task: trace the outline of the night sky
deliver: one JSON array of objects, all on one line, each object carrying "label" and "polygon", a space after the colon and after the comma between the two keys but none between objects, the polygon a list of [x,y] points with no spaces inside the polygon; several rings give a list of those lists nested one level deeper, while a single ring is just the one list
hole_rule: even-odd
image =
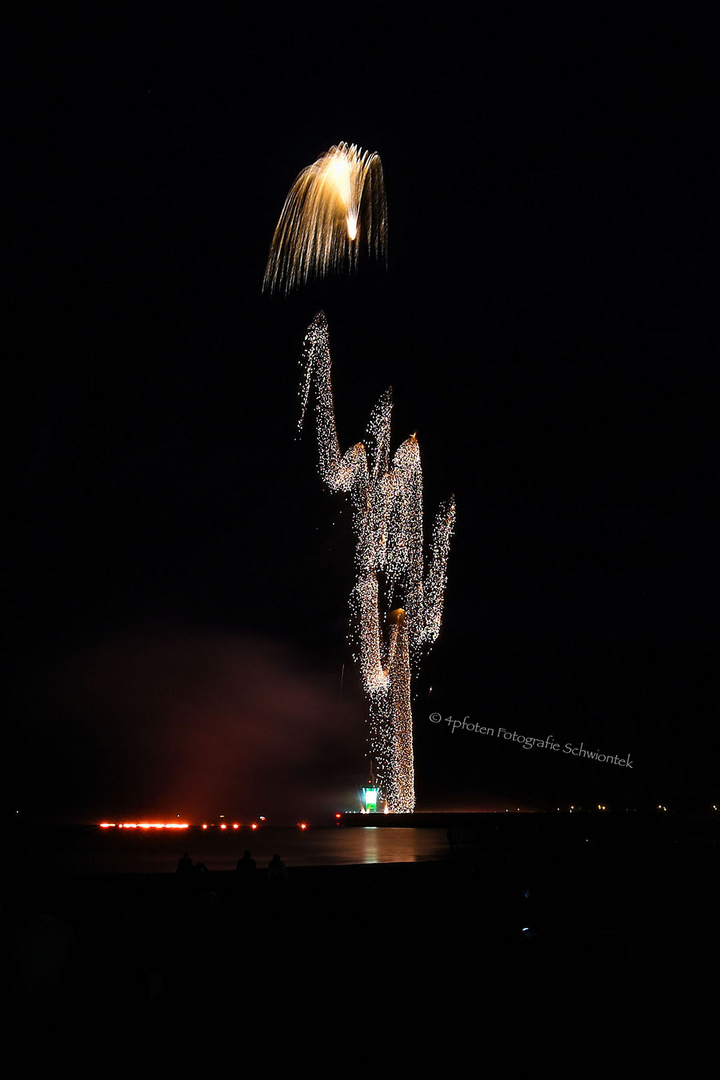
[{"label": "night sky", "polygon": [[[709,105],[715,93],[714,56],[700,29],[569,25],[414,22],[411,28],[381,27],[370,8],[344,42],[339,29],[286,23],[278,9],[268,18],[160,27],[126,22],[31,27],[9,39],[5,151],[9,164],[3,474],[3,803],[5,812],[83,820],[134,814],[315,816],[353,807],[366,775],[363,698],[346,639],[353,550],[348,505],[321,485],[313,429],[297,439],[299,362],[305,330],[319,308],[329,317],[336,410],[343,450],[363,436],[372,406],[388,384],[394,393],[393,447],[417,430],[424,467],[426,532],[440,501],[455,493],[458,514],[441,635],[416,679],[414,707],[418,809],[570,806],[708,806],[719,797],[715,663],[717,474],[716,466],[717,142]],[[303,289],[287,301],[260,293],[268,247],[286,195],[300,170],[342,139],[378,152],[383,160],[389,215],[388,266]],[[432,713],[632,759],[630,770],[430,723]]]}]

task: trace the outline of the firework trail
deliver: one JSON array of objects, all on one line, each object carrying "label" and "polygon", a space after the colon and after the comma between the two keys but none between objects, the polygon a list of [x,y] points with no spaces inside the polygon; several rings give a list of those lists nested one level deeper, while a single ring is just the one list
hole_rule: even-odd
[{"label": "firework trail", "polygon": [[372,412],[365,442],[359,442],[341,455],[337,436],[331,380],[331,361],[327,320],[322,312],[316,316],[306,334],[302,361],[300,428],[304,422],[311,390],[314,386],[320,475],[330,489],[350,494],[356,543],[355,561],[356,581],[351,597],[354,651],[370,706],[369,740],[376,763],[381,790],[392,812],[412,812],[415,802],[410,686],[412,669],[417,667],[423,646],[432,644],[439,634],[446,581],[448,552],[455,521],[454,498],[440,506],[434,525],[427,571],[423,574],[422,472],[418,444],[414,434],[404,441],[390,458],[391,391],[385,392]]},{"label": "firework trail", "polygon": [[387,213],[382,164],[377,153],[364,152],[353,144],[341,143],[332,147],[315,162],[300,173],[289,192],[274,234],[263,283],[263,290],[289,292],[315,277],[322,277],[346,267],[353,271],[357,266],[360,244],[364,243],[369,253],[384,260],[386,247]]}]

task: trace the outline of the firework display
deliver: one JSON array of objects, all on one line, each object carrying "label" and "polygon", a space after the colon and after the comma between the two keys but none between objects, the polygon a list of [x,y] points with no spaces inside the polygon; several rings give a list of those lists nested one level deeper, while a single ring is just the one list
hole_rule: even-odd
[{"label": "firework display", "polygon": [[263,284],[264,290],[288,293],[312,278],[318,278],[343,269],[354,270],[357,266],[361,243],[375,258],[384,258],[386,249],[387,215],[383,171],[379,156],[343,142],[331,148],[297,177],[286,199],[272,242]]},{"label": "firework display", "polygon": [[410,673],[417,668],[424,647],[432,644],[438,636],[442,615],[449,547],[455,520],[454,498],[441,506],[435,520],[426,571],[423,548],[422,471],[416,435],[408,437],[390,457],[391,391],[383,394],[371,415],[366,438],[341,455],[334,412],[328,327],[324,313],[320,312],[307,330],[302,359],[300,428],[303,424],[314,388],[320,475],[330,490],[346,492],[350,495],[356,544],[355,561],[356,582],[351,597],[353,648],[369,703],[369,741],[381,791],[391,812],[412,812],[415,804]]}]

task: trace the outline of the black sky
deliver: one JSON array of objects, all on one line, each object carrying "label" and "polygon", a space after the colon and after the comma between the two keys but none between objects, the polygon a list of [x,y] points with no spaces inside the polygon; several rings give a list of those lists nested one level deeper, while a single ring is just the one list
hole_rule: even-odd
[{"label": "black sky", "polygon": [[[715,684],[716,540],[715,393],[717,141],[709,116],[715,67],[701,27],[556,26],[508,20],[504,26],[415,21],[411,30],[356,24],[346,45],[339,27],[282,23],[278,15],[230,25],[50,25],[28,28],[11,39],[5,116],[10,174],[3,492],[6,715],[3,758],[6,807],[90,817],[131,811],[256,812],[260,786],[279,814],[346,803],[363,779],[362,706],[345,639],[352,560],[348,510],[320,486],[312,436],[296,441],[298,364],[305,328],[321,306],[330,320],[339,433],[344,447],[360,438],[378,394],[393,385],[395,444],[417,429],[423,456],[427,518],[451,491],[459,504],[443,630],[416,683],[415,722],[419,807],[706,804],[717,800],[718,748]],[[265,258],[284,197],[299,170],[341,139],[378,151],[383,159],[389,208],[389,270],[306,289],[288,302],[260,295]],[[432,711],[633,758],[633,771],[531,750],[428,722]]]}]

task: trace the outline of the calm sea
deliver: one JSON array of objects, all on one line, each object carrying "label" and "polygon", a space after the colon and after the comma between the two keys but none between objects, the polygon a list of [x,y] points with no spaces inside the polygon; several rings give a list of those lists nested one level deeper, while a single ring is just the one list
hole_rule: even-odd
[{"label": "calm sea", "polygon": [[16,827],[5,833],[5,850],[15,867],[31,873],[44,874],[170,873],[176,870],[178,860],[186,850],[195,863],[202,863],[211,871],[233,870],[245,850],[249,849],[259,868],[264,868],[276,852],[288,867],[410,862],[445,859],[449,856],[446,830],[442,828],[309,827],[304,831],[296,827],[262,827],[254,832],[247,828],[224,832],[193,827],[183,831],[105,830],[95,826],[31,827]]}]

